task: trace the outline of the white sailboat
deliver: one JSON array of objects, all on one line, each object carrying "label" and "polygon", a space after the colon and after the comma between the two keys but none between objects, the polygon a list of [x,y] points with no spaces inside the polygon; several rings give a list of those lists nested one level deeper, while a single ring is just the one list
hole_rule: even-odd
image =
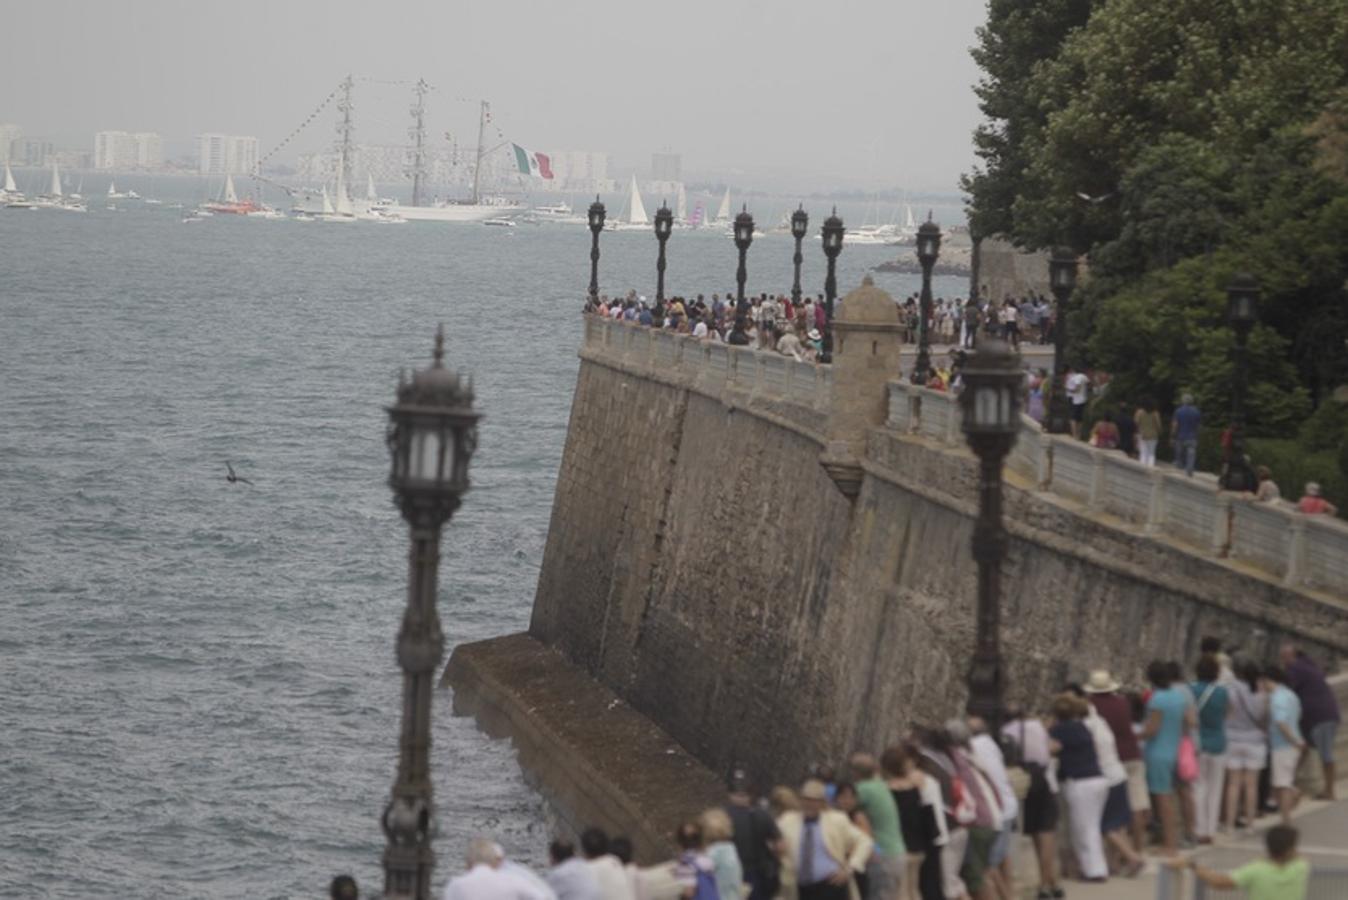
[{"label": "white sailboat", "polygon": [[686,225],[688,216],[687,197],[684,184],[680,181],[676,199],[675,224]]},{"label": "white sailboat", "polygon": [[0,191],[0,203],[9,208],[16,208],[30,209],[34,208],[34,204],[18,191],[9,163],[7,161],[5,165],[4,186],[3,191]]},{"label": "white sailboat", "polygon": [[367,185],[366,200],[373,204],[377,202],[379,198],[378,198],[372,174],[367,174]]},{"label": "white sailboat", "polygon": [[608,230],[635,230],[649,227],[649,218],[640,194],[635,175],[630,179],[629,196],[627,207],[627,214],[620,217],[612,223],[605,226]]},{"label": "white sailboat", "polygon": [[87,211],[87,206],[81,201],[66,197],[63,192],[58,165],[53,160],[51,182],[47,193],[39,196],[33,205],[42,208],[48,208],[82,212]]},{"label": "white sailboat", "polygon": [[110,181],[106,195],[106,199],[109,201],[120,199],[128,199],[131,195],[128,193],[117,192],[114,181]]},{"label": "white sailboat", "polygon": [[731,217],[730,189],[727,187],[719,207],[715,218],[711,224],[729,224]]}]

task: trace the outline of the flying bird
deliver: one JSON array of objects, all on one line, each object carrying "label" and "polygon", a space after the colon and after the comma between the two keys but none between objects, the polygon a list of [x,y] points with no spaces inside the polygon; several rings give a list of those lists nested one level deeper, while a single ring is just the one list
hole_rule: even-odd
[{"label": "flying bird", "polygon": [[226,461],[228,473],[226,477],[227,482],[232,484],[237,483],[242,483],[252,486],[253,482],[236,474],[230,462]]},{"label": "flying bird", "polygon": [[1084,192],[1078,191],[1076,196],[1086,202],[1096,205],[1100,204],[1114,196],[1114,192],[1110,192],[1099,196],[1092,196]]}]

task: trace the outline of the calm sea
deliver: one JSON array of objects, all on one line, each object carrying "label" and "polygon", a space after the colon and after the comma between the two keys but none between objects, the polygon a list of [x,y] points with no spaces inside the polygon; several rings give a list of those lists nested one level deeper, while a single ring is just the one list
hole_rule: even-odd
[{"label": "calm sea", "polygon": [[[0,209],[0,895],[34,897],[309,897],[322,895],[332,874],[351,871],[371,891],[381,886],[379,817],[395,770],[400,682],[392,645],[404,604],[406,534],[385,487],[384,404],[391,402],[398,368],[427,363],[436,322],[446,323],[449,363],[474,375],[484,422],[472,468],[473,490],[445,534],[440,606],[450,644],[521,630],[527,625],[574,385],[590,236],[584,228],[556,225],[502,229],[470,225],[333,225],[220,217],[183,225],[182,210],[126,203],[108,212],[96,198],[88,214]],[[488,740],[467,720],[452,718],[448,695],[436,704],[434,772],[440,821],[438,883],[453,871],[469,836],[491,833],[516,857],[537,861],[548,838],[543,805],[522,779],[508,742]],[[669,246],[670,289],[709,292],[733,286],[734,246],[718,233],[677,233]],[[631,232],[603,236],[604,289],[654,291],[654,238]],[[789,288],[791,241],[764,235],[750,251],[750,289]],[[839,269],[843,292],[892,250],[862,246],[845,250]],[[128,180],[120,186],[194,203],[195,184]],[[822,253],[807,244],[806,287],[822,288]],[[880,276],[880,286],[907,294],[917,283],[906,276]],[[226,459],[255,486],[225,483]]]}]

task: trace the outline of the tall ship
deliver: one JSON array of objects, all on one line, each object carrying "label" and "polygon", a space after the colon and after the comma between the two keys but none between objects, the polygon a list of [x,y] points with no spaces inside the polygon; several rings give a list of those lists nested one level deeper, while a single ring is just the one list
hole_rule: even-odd
[{"label": "tall ship", "polygon": [[428,204],[422,203],[427,172],[425,148],[424,103],[425,89],[422,81],[418,86],[417,100],[412,110],[414,124],[409,132],[413,142],[409,172],[413,181],[413,198],[410,206],[394,205],[393,210],[407,220],[453,222],[481,221],[523,211],[523,206],[505,198],[484,196],[481,191],[483,164],[488,155],[503,148],[508,141],[489,149],[486,146],[486,125],[490,117],[489,104],[485,101],[480,101],[478,139],[473,170],[470,198],[460,200],[448,200]]}]

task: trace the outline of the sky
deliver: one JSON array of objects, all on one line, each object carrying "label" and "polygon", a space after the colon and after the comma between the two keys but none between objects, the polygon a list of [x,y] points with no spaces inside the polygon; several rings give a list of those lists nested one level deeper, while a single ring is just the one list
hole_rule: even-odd
[{"label": "sky", "polygon": [[[405,142],[411,82],[422,76],[435,86],[428,125],[441,140],[448,131],[468,145],[476,139],[476,98],[488,98],[504,136],[533,150],[607,150],[612,156],[610,173],[647,168],[654,150],[682,153],[685,177],[796,178],[810,185],[952,191],[973,162],[970,135],[979,118],[972,86],[979,72],[967,54],[985,14],[985,0],[385,0],[253,0],[208,4],[186,0],[43,0],[5,5],[5,50],[0,55],[0,119],[73,148],[92,144],[95,130],[158,131],[171,151],[186,152],[193,135],[208,131],[258,136],[264,154],[298,126],[348,72],[355,76],[357,139],[376,143]],[[329,109],[292,144],[298,152],[328,149],[336,114]]]}]

